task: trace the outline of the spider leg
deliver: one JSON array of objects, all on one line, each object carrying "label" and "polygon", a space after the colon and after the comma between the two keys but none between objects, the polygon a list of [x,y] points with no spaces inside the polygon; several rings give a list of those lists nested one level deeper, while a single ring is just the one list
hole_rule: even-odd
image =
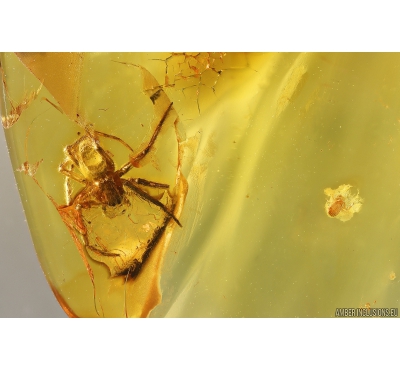
[{"label": "spider leg", "polygon": [[72,200],[71,198],[73,190],[73,186],[71,183],[71,179],[72,179],[82,184],[86,184],[86,182],[84,178],[78,174],[74,172],[73,171],[74,166],[74,162],[68,158],[66,158],[59,166],[59,172],[63,174],[65,176],[64,185],[64,194],[67,206],[68,205],[72,204]]},{"label": "spider leg", "polygon": [[135,156],[131,157],[129,162],[128,162],[124,165],[117,171],[116,172],[120,178],[134,167],[138,167],[140,160],[141,160],[147,155],[154,143],[173,105],[172,101],[164,113],[151,138],[149,142],[145,148],[139,153]]},{"label": "spider leg", "polygon": [[68,177],[82,184],[86,184],[86,182],[85,178],[72,171],[72,170],[74,163],[68,156],[59,166],[59,172]]},{"label": "spider leg", "polygon": [[128,144],[123,140],[116,136],[108,134],[98,131],[94,131],[94,134],[100,136],[115,140],[119,142],[127,148],[132,152],[134,153],[134,151],[129,144]]},{"label": "spider leg", "polygon": [[165,205],[148,194],[135,185],[130,181],[125,179],[120,179],[123,180],[123,184],[125,185],[132,190],[140,197],[145,200],[152,203],[160,208],[168,215],[173,218],[176,223],[181,227],[182,227],[181,223],[179,221],[173,214],[171,211],[169,211]]},{"label": "spider leg", "polygon": [[155,188],[168,189],[170,185],[161,183],[154,182],[139,178],[134,178],[129,180],[132,181],[139,185],[142,185]]}]

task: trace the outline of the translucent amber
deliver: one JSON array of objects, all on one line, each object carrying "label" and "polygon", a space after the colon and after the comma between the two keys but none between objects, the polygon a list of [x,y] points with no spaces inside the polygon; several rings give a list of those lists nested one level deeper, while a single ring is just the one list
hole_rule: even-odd
[{"label": "translucent amber", "polygon": [[[331,317],[341,307],[399,307],[399,297],[396,275],[400,264],[400,196],[399,152],[400,98],[400,54],[326,53],[305,54],[214,53],[100,54],[1,55],[6,85],[3,89],[2,114],[12,161],[28,221],[42,267],[57,298],[71,316],[236,317]],[[119,190],[119,179],[139,179],[169,186],[165,188],[134,183],[158,202],[146,199],[126,183],[122,194]],[[146,156],[137,157],[150,141],[171,102],[173,110]],[[357,209],[358,213],[346,223],[331,219]],[[159,89],[163,94],[160,106],[154,105]],[[118,171],[129,163],[133,166],[125,175]],[[352,184],[354,191],[340,188],[340,184]],[[80,196],[89,182],[92,187]],[[136,258],[141,268],[132,267]]]},{"label": "translucent amber", "polygon": [[[69,91],[53,89],[55,76],[43,73],[30,54],[4,55],[2,71],[5,102],[3,125],[9,132],[12,142],[10,146],[20,165],[16,169],[25,187],[21,195],[30,201],[27,213],[38,255],[53,291],[62,306],[70,316],[146,316],[160,301],[159,277],[162,265],[162,260],[175,225],[183,226],[179,220],[187,190],[187,183],[181,171],[183,150],[178,117],[172,103],[152,75],[144,68],[136,66],[132,69],[99,55],[75,55],[70,70],[75,82]],[[28,69],[37,77],[34,92],[21,99],[12,87],[21,87],[26,76],[33,77]],[[44,56],[39,54],[36,58],[42,60],[50,70],[64,57],[71,60],[71,55],[50,54]],[[94,95],[84,78],[98,79],[96,86],[103,93]],[[126,107],[119,104],[130,95],[136,103]],[[64,94],[70,94],[74,99],[65,99]],[[51,221],[50,228],[42,227]]]}]

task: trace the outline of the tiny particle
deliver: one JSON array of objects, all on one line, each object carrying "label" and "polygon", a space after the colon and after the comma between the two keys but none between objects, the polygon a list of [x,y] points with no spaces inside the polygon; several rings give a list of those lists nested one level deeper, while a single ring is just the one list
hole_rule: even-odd
[{"label": "tiny particle", "polygon": [[393,281],[394,279],[395,281],[396,275],[393,271],[392,271],[389,275],[389,279]]},{"label": "tiny particle", "polygon": [[356,212],[360,211],[364,200],[360,197],[358,191],[355,195],[350,192],[351,185],[346,185],[344,184],[335,189],[328,188],[324,189],[324,193],[328,196],[325,206],[325,210],[328,217],[332,218],[336,218],[344,222],[350,220]]}]

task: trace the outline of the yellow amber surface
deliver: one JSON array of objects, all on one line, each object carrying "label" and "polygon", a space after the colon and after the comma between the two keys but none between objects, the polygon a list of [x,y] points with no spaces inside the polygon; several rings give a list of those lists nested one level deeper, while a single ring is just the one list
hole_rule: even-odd
[{"label": "yellow amber surface", "polygon": [[[14,170],[26,162],[25,142],[31,166],[39,162],[35,176],[43,191],[23,172],[15,173],[37,252],[48,281],[77,316],[141,316],[146,310],[154,317],[331,317],[339,307],[364,307],[372,301],[375,307],[399,307],[396,273],[400,263],[400,196],[399,153],[400,97],[399,54],[305,53],[270,54],[266,53],[160,54],[79,54],[72,59],[73,70],[50,83],[43,76],[35,77],[15,55],[3,54],[2,61],[10,97],[17,105],[43,84],[38,94],[6,133]],[[172,222],[161,249],[165,256],[152,261],[152,253],[139,274],[130,284],[143,287],[161,284],[162,302],[154,289],[130,291],[124,278],[112,278],[106,264],[87,256],[95,277],[97,309],[94,304],[92,283],[75,243],[55,207],[43,193],[50,194],[58,204],[65,204],[65,177],[57,169],[65,158],[63,149],[77,140],[80,127],[73,115],[78,111],[80,122],[91,123],[95,129],[122,138],[134,149],[142,148],[159,117],[143,87],[143,73],[133,64],[145,67],[163,89],[180,120],[179,130],[162,133],[156,143],[156,150],[134,176],[174,186],[178,179],[176,148],[181,147],[181,171],[188,184],[186,200],[178,210],[182,229]],[[358,214],[347,222],[337,222],[326,214],[324,188],[336,189],[342,184],[350,184],[366,199]],[[83,85],[72,93],[80,95],[78,101],[66,98],[64,89],[55,88],[78,76]],[[119,166],[130,154],[115,141],[107,139],[107,148]],[[43,97],[60,104],[64,114],[45,101]],[[153,292],[152,299],[143,299],[143,290]],[[177,195],[185,191],[175,186]]]}]

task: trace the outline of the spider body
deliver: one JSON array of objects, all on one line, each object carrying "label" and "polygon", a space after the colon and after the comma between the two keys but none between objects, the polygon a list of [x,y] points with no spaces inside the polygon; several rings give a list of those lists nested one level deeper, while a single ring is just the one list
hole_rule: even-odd
[{"label": "spider body", "polygon": [[[159,189],[162,193],[167,193],[169,185],[146,180],[141,178],[128,178],[128,173],[137,166],[150,150],[156,139],[172,107],[172,102],[161,119],[145,149],[130,157],[128,162],[118,169],[110,156],[100,143],[101,135],[118,141],[125,146],[130,147],[122,139],[96,131],[88,132],[64,149],[65,159],[59,166],[59,171],[67,177],[66,194],[72,194],[68,184],[70,179],[74,180],[84,186],[71,198],[67,197],[67,204],[58,208],[59,213],[70,231],[77,232],[76,239],[82,240],[82,244],[93,259],[106,264],[109,268],[112,276],[127,275],[132,277],[136,276],[146,258],[162,234],[166,226],[171,219],[180,226],[180,222],[166,204],[169,198],[167,194],[158,199],[150,194],[146,189],[151,188]],[[125,214],[132,215],[147,212],[149,217],[142,215],[139,223],[143,224],[142,236],[138,237],[136,241],[124,247],[116,242],[105,242],[106,238],[104,230],[117,228],[121,231],[115,234],[122,234],[127,226],[122,227],[126,219]],[[97,222],[101,216],[102,223]],[[151,216],[156,221],[150,221]],[[163,203],[161,198],[166,199]]]}]

